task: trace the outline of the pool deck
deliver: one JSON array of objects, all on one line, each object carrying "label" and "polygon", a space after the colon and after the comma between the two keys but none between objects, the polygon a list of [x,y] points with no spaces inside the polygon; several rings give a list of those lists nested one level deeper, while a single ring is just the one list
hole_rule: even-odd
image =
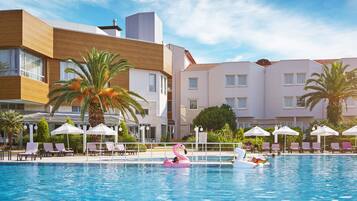
[{"label": "pool deck", "polygon": [[[16,151],[12,156],[12,160],[8,160],[6,155],[5,159],[0,161],[0,163],[56,163],[79,164],[140,164],[153,164],[158,165],[163,163],[160,159],[166,158],[172,158],[175,156],[171,153],[169,154],[165,152],[142,152],[137,155],[129,155],[121,156],[117,155],[111,156],[90,156],[80,155],[60,157],[49,157],[37,158],[37,160],[29,160],[16,161]],[[223,158],[219,161],[220,157],[232,157],[235,155],[231,152],[190,152],[192,153],[187,155],[196,159],[191,161],[191,165],[218,165],[231,166],[232,162],[226,159],[224,161]],[[310,155],[319,156],[357,156],[357,153],[296,153],[281,153],[281,156],[312,156]],[[205,156],[210,157],[215,156],[218,161],[205,161]],[[248,156],[252,156],[257,155],[256,153],[249,153]],[[266,153],[264,155],[270,155],[272,154]]]}]

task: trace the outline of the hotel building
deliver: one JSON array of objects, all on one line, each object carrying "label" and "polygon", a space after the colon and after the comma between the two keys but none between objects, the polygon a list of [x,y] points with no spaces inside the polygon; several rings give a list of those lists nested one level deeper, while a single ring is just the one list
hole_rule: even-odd
[{"label": "hotel building", "polygon": [[[146,114],[143,118],[139,116],[139,124],[129,121],[130,131],[140,138],[140,132],[145,132],[146,141],[160,141],[162,135],[171,134],[177,139],[192,132],[192,121],[201,110],[207,107],[225,104],[231,105],[237,116],[237,122],[240,127],[248,127],[252,125],[270,126],[281,124],[306,127],[311,120],[326,118],[325,104],[321,103],[311,111],[304,107],[304,101],[298,98],[305,93],[303,89],[305,80],[314,72],[320,72],[322,64],[331,62],[335,60],[285,60],[271,62],[263,59],[256,62],[232,62],[209,64],[197,64],[188,50],[177,45],[163,43],[163,27],[160,18],[153,12],[137,13],[126,18],[125,38],[115,20],[108,26],[92,26],[68,22],[43,20],[35,17],[23,10],[0,11],[0,110],[12,109],[25,114],[24,120],[32,133],[40,117],[46,117],[51,129],[62,124],[66,117],[71,117],[75,123],[84,127],[88,125],[87,116],[83,122],[79,117],[80,107],[76,105],[62,105],[52,118],[49,114],[52,107],[48,103],[48,93],[54,86],[55,81],[75,78],[73,74],[65,73],[65,68],[74,65],[65,61],[70,57],[82,62],[82,56],[93,47],[119,54],[136,67],[127,72],[120,74],[112,80],[111,85],[119,85],[143,96],[148,102],[142,102]],[[115,110],[105,114],[105,123],[118,129],[119,120],[123,118]],[[349,99],[347,105],[348,110],[343,112],[345,117],[355,117],[357,113],[357,102]],[[357,67],[357,58],[340,59],[353,67]]]}]

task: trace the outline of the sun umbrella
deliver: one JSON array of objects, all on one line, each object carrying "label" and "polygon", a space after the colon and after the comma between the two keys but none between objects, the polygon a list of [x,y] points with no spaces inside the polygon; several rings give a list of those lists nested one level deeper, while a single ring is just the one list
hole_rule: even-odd
[{"label": "sun umbrella", "polygon": [[253,136],[260,136],[264,137],[266,136],[270,136],[270,133],[261,128],[257,126],[256,126],[252,128],[243,134],[245,135],[244,136],[248,137]]},{"label": "sun umbrella", "polygon": [[351,136],[355,136],[355,146],[357,146],[357,126],[355,126],[351,128],[343,132],[342,131],[342,135]]},{"label": "sun umbrella", "polygon": [[89,129],[86,133],[88,135],[99,135],[101,136],[100,151],[102,148],[102,141],[103,135],[109,136],[113,136],[117,134],[116,131],[115,131],[107,126],[101,123],[101,124],[98,125],[94,127]]},{"label": "sun umbrella", "polygon": [[324,144],[323,148],[325,151],[325,137],[328,136],[338,136],[339,134],[338,132],[327,126],[318,126],[317,129],[311,132],[310,135],[316,135],[318,138],[318,143],[320,143],[320,137],[323,136],[324,138]]},{"label": "sun umbrella", "polygon": [[278,138],[276,137],[279,135],[284,135],[284,151],[285,153],[286,145],[286,135],[292,135],[296,136],[300,133],[292,129],[287,126],[284,126],[280,128],[274,131],[273,130],[273,134],[275,137],[274,143],[277,143]]},{"label": "sun umbrella", "polygon": [[70,124],[66,123],[64,124],[51,132],[51,135],[55,135],[66,134],[67,136],[67,146],[69,149],[69,140],[68,135],[71,134],[83,134],[84,132],[84,131]]}]

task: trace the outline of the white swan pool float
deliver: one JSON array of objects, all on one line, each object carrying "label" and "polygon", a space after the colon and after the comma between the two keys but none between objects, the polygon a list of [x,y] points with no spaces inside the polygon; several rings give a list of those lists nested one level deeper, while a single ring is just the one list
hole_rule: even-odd
[{"label": "white swan pool float", "polygon": [[258,156],[252,157],[255,159],[248,159],[244,156],[246,156],[246,152],[245,150],[240,148],[236,148],[235,151],[237,155],[237,157],[235,161],[233,162],[233,166],[236,168],[244,169],[249,168],[260,168],[270,166],[270,164],[264,156]]}]

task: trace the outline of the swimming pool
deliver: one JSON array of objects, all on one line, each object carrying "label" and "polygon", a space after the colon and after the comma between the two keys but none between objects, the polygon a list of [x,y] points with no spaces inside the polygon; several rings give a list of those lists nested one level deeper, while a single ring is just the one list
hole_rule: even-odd
[{"label": "swimming pool", "polygon": [[238,171],[229,166],[194,166],[188,169],[166,169],[156,165],[89,164],[0,164],[0,190],[0,200],[357,200],[357,156],[282,156],[271,159],[272,168]]}]

